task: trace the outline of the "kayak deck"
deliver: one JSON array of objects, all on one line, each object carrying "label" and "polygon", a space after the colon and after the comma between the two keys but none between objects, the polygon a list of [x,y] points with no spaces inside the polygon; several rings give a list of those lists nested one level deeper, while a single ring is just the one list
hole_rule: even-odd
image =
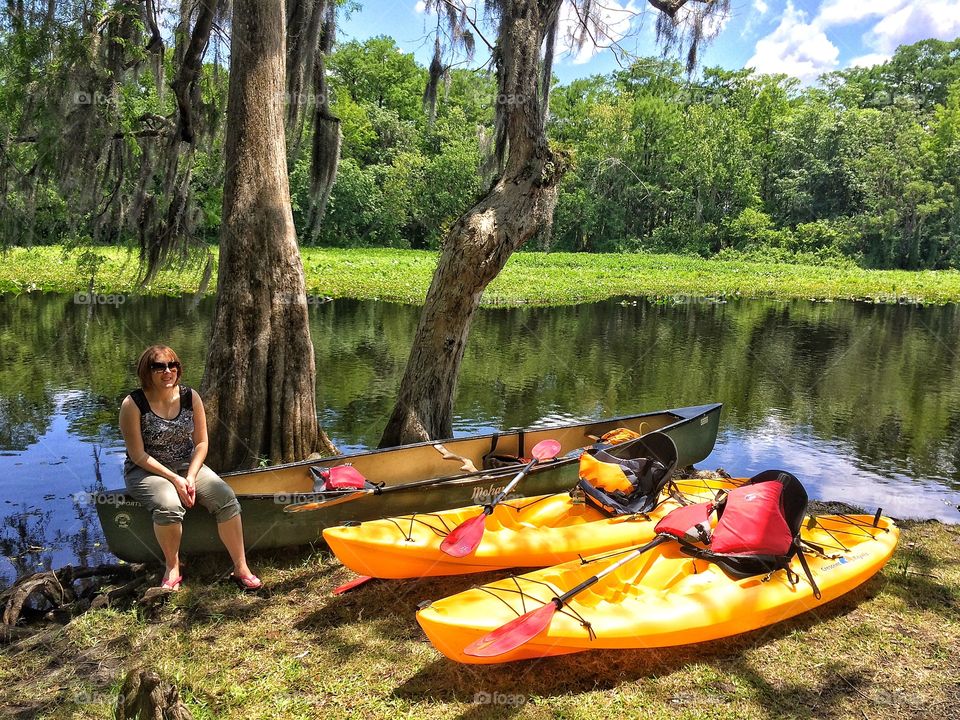
[{"label": "kayak deck", "polygon": [[[630,545],[642,544],[652,539],[656,522],[679,504],[665,493],[658,508],[645,515],[629,515],[611,518],[566,492],[501,502],[486,519],[484,536],[475,551],[462,558],[451,557],[441,551],[440,546],[445,537],[461,523],[483,512],[482,506],[472,506],[432,513],[420,513],[366,522],[358,525],[326,528],[323,538],[345,566],[362,575],[392,579],[473,573],[512,567],[545,567],[586,555],[591,555]],[[714,499],[719,491],[741,484],[745,480],[727,480],[720,478],[674,480],[677,491],[689,502],[702,502]]]},{"label": "kayak deck", "polygon": [[509,653],[494,657],[471,657],[462,652],[467,645],[526,612],[538,608],[622,558],[629,549],[580,561],[574,561],[475,588],[430,604],[418,613],[418,620],[432,643],[446,656],[463,663],[493,663],[571,653],[590,649],[651,648],[687,644],[735,635],[779,622],[835,599],[866,581],[883,567],[895,549],[899,531],[890,519],[882,517],[874,528],[872,516],[824,516],[808,519],[801,537],[824,548],[825,555],[806,553],[807,561],[823,596],[817,601],[796,557],[790,567],[800,578],[794,583],[782,569],[766,576],[732,579],[715,564],[683,554],[677,542],[662,544],[620,568],[569,600],[542,633]]}]

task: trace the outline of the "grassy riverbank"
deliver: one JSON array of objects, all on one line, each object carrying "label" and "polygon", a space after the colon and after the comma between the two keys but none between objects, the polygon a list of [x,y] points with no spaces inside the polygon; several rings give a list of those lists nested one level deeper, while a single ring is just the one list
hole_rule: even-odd
[{"label": "grassy riverbank", "polygon": [[[327,554],[305,552],[255,558],[270,590],[264,597],[242,596],[230,585],[213,583],[215,559],[201,559],[188,568],[186,589],[173,597],[157,618],[149,621],[134,611],[92,611],[62,629],[0,652],[0,706],[15,717],[87,718],[110,717],[124,673],[139,663],[154,668],[176,685],[196,718],[420,717],[441,718],[527,717],[601,718],[631,716],[686,719],[707,718],[765,719],[770,718],[952,718],[960,702],[960,668],[955,661],[960,643],[960,526],[906,522],[897,553],[881,574],[848,596],[767,630],[690,647],[651,651],[600,652],[501,666],[460,666],[441,657],[426,641],[414,618],[416,605],[491,579],[493,575],[370,584],[347,595],[332,598],[329,591],[351,575]],[[482,704],[483,697],[495,698],[500,704]]]},{"label": "grassy riverbank", "polygon": [[[855,268],[705,259],[690,256],[638,254],[601,255],[560,253],[517,253],[483,295],[484,305],[561,305],[595,301],[618,296],[645,296],[671,302],[696,302],[739,297],[830,300],[862,299],[874,302],[939,304],[960,301],[960,271],[880,271]],[[306,248],[302,251],[309,295],[316,297],[375,299],[407,303],[422,303],[437,261],[436,252],[400,250],[346,250]],[[0,255],[0,292],[49,291],[72,293],[88,290],[91,266],[96,266],[94,292],[105,294],[127,294],[135,291],[138,265],[136,255],[118,248],[96,248],[101,260],[78,262],[80,252],[66,252],[60,247],[38,247],[27,249],[13,248]],[[196,292],[201,283],[203,267],[198,259],[176,270],[164,271],[146,290],[147,294],[176,295]],[[215,292],[215,276],[206,292]]]}]

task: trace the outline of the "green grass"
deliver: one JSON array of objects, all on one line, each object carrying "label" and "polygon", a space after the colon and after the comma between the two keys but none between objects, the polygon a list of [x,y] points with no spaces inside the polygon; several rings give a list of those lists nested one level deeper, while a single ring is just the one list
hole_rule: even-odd
[{"label": "green grass", "polygon": [[[960,527],[928,522],[905,523],[896,555],[877,577],[837,601],[763,631],[682,648],[589,653],[499,666],[463,666],[443,658],[426,640],[414,619],[416,605],[491,580],[493,575],[372,583],[339,598],[329,592],[352,575],[327,554],[309,551],[255,557],[256,567],[271,589],[267,597],[243,596],[231,585],[210,582],[226,559],[202,558],[191,563],[186,586],[151,620],[132,610],[92,611],[40,641],[0,650],[0,706],[26,717],[109,718],[126,670],[142,663],[175,684],[196,718],[485,717],[573,718],[654,717],[669,720],[802,718],[947,719],[960,704]],[[501,704],[478,704],[478,692],[498,698]]]},{"label": "green grass", "polygon": [[[828,300],[849,299],[886,303],[940,304],[960,301],[960,271],[882,271],[853,268],[705,259],[681,255],[534,253],[516,253],[484,294],[483,305],[565,305],[597,301],[613,297],[647,297],[674,303],[705,302],[734,298],[759,298]],[[302,250],[308,295],[413,303],[422,303],[437,261],[436,252],[377,249],[306,249]],[[71,293],[87,291],[91,273],[77,265],[78,252],[54,247],[12,248],[0,255],[0,292],[52,291]],[[95,292],[106,294],[135,293],[138,265],[136,254],[117,248],[96,248],[102,259],[95,275]],[[143,293],[156,295],[179,295],[197,292],[202,275],[202,262],[196,259],[175,270],[164,271]],[[206,292],[215,292],[215,278]]]}]

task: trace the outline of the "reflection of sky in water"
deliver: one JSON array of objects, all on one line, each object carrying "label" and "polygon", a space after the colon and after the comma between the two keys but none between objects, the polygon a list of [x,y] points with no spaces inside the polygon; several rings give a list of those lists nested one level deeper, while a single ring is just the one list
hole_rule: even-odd
[{"label": "reflection of sky in water", "polygon": [[723,429],[723,420],[715,451],[698,466],[707,469],[723,468],[736,477],[748,477],[767,469],[784,469],[796,475],[806,487],[811,500],[843,501],[872,512],[881,507],[885,515],[897,518],[934,518],[947,522],[960,522],[960,492],[953,492],[943,485],[932,481],[924,482],[897,472],[866,466],[841,442],[827,443],[805,434],[802,428],[790,427],[771,411],[763,425],[748,433]]},{"label": "reflection of sky in water", "polygon": [[[20,558],[3,557],[0,561],[0,585],[12,579],[19,566],[23,571],[38,570],[77,562],[77,555],[70,538],[82,538],[85,528],[93,537],[93,546],[89,548],[91,564],[104,560],[107,553],[94,512],[83,493],[96,490],[95,445],[71,434],[64,406],[84,394],[76,390],[56,394],[56,411],[46,433],[22,452],[5,452],[0,455],[0,475],[3,485],[3,525],[0,529],[0,537],[13,543],[12,549]],[[103,447],[100,451],[100,469],[106,487],[122,486],[122,448]],[[10,521],[15,517],[23,517],[31,531],[29,537],[21,539]]]}]

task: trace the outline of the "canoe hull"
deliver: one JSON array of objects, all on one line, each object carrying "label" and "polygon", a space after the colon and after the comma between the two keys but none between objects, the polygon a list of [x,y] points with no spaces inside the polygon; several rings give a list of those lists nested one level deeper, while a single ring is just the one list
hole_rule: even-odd
[{"label": "canoe hull", "polygon": [[[502,468],[494,471],[464,472],[457,461],[444,460],[433,441],[380,450],[226,474],[221,477],[236,491],[241,504],[246,549],[253,550],[305,545],[320,541],[323,528],[347,522],[464,506],[488,501],[508,483],[516,468]],[[521,455],[543,439],[554,438],[561,442],[563,454],[592,442],[589,438],[625,426],[642,433],[659,430],[671,436],[678,448],[681,466],[702,461],[712,451],[717,436],[721,403],[588,422],[441,441],[448,452],[470,459],[481,468],[482,458],[495,443],[497,453]],[[118,558],[132,562],[161,562],[163,557],[154,535],[151,518],[145,508],[123,490],[102,492],[93,496],[108,547]],[[311,466],[321,468],[350,463],[372,482],[394,485],[436,477],[441,481],[437,486],[398,491],[380,496],[369,496],[324,509],[298,513],[283,513],[286,504],[324,499],[328,495],[312,492]],[[577,480],[577,460],[566,459],[539,466],[523,483],[524,495],[550,494],[570,488]],[[223,552],[214,520],[202,508],[189,510],[183,522],[182,553]]]},{"label": "canoe hull", "polygon": [[[675,542],[659,546],[572,599],[564,611],[554,615],[549,626],[531,641],[506,654],[494,657],[477,657],[464,654],[464,647],[527,611],[537,608],[621,558],[623,554],[587,563],[575,561],[475,588],[430,604],[418,612],[418,621],[435,647],[452,660],[473,664],[490,664],[573,653],[593,649],[642,649],[683,645],[732,636],[765,627],[814,609],[853,590],[877,573],[891,557],[900,533],[891,520],[881,517],[879,525],[857,543],[844,536],[848,549],[831,558],[806,556],[822,594],[818,601],[795,558],[791,568],[801,576],[796,586],[789,581],[784,571],[777,571],[765,582],[762,575],[733,581],[715,565],[684,555]],[[873,516],[848,516],[865,527],[873,523]],[[836,522],[834,517],[826,516],[816,519],[823,526]],[[594,637],[583,624],[587,621]]]}]

